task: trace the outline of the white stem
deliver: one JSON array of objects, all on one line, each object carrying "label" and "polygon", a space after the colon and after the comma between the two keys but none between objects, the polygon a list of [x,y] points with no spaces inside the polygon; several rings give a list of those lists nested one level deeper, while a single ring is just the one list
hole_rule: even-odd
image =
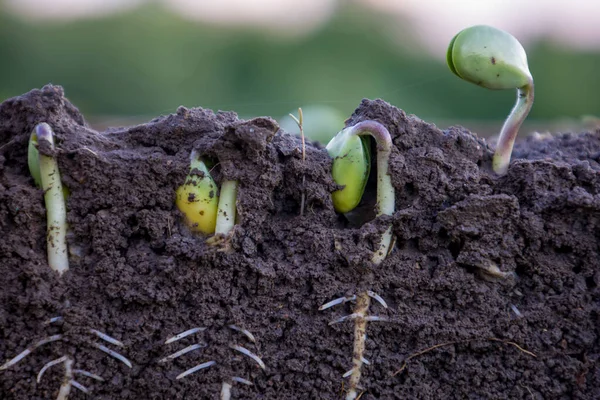
[{"label": "white stem", "polygon": [[[66,236],[67,231],[66,214],[66,208],[61,179],[57,162],[54,157],[45,155],[40,152],[39,157],[40,172],[42,187],[44,194],[47,216],[47,247],[48,261],[50,268],[57,272],[61,275],[69,269],[69,265]],[[49,125],[45,123],[37,124],[35,129],[38,139],[38,147],[45,141],[48,142],[52,151],[54,151],[54,144],[53,133]]]},{"label": "white stem", "polygon": [[236,214],[236,205],[238,181],[226,180],[222,183],[218,206],[218,212],[217,216],[215,234],[227,235],[233,228],[235,224]]},{"label": "white stem", "polygon": [[[386,127],[375,121],[368,120],[359,123],[352,127],[354,135],[370,135],[376,140],[377,148],[377,216],[384,215],[393,215],[395,208],[395,193],[389,173],[389,160],[392,148],[392,143],[390,134]],[[392,227],[390,226],[383,234],[381,240],[372,257],[373,264],[380,264],[386,257],[389,251],[392,240]]]},{"label": "white stem", "polygon": [[493,159],[493,169],[498,175],[502,175],[506,174],[510,163],[513,147],[520,127],[530,111],[534,100],[534,87],[533,80],[530,78],[530,83],[522,88],[517,89],[517,100],[515,105],[503,126],[499,137],[496,150]]},{"label": "white stem", "polygon": [[73,378],[73,363],[74,363],[72,359],[67,358],[64,363],[65,369],[65,374],[56,400],[67,400],[69,395],[71,391]]},{"label": "white stem", "polygon": [[222,388],[220,394],[220,400],[230,400],[231,398],[231,390],[232,386],[231,383],[224,381],[222,383]]}]

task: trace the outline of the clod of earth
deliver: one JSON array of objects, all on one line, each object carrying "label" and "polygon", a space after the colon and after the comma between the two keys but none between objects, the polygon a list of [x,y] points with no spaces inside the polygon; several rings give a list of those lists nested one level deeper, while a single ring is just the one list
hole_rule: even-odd
[{"label": "clod of earth", "polygon": [[[368,183],[356,212],[370,213],[361,224],[335,211],[331,194],[341,187],[332,179],[332,159],[323,148],[308,141],[303,162],[301,139],[284,133],[270,117],[241,121],[234,113],[185,108],[138,126],[95,132],[57,86],[48,86],[0,104],[0,343],[0,399],[56,399],[62,382],[74,398],[82,395],[73,381],[90,391],[89,399],[204,398],[321,399],[338,399],[347,394],[354,371],[361,371],[355,394],[362,400],[393,398],[435,399],[460,398],[600,398],[599,362],[600,260],[600,132],[555,135],[543,141],[525,137],[515,145],[506,180],[489,170],[494,152],[484,140],[457,126],[443,131],[380,100],[364,100],[347,122],[348,127],[375,120],[388,130],[392,142],[387,171],[395,197],[395,212],[375,218],[376,187]],[[229,252],[208,245],[204,236],[191,232],[174,202],[174,194],[189,174],[191,150],[220,163],[210,171],[216,182],[240,181],[236,202],[240,217],[229,237]],[[69,248],[78,247],[78,257],[69,258],[69,272],[61,276],[49,268],[46,250],[46,210],[27,168],[29,133],[44,120],[56,134],[54,155],[64,184],[71,190],[66,202]],[[389,227],[397,240],[383,262],[372,263],[374,250]],[[517,274],[518,279],[482,280],[480,267],[497,276]],[[365,329],[364,353],[361,358],[351,355]],[[369,313],[357,308],[367,293]],[[100,349],[101,345],[126,358],[133,368],[115,355]],[[306,210],[300,217],[301,194],[304,190]],[[203,366],[195,372],[177,380],[184,371]],[[319,305],[338,306],[319,312]],[[28,354],[9,362],[28,348]]]}]

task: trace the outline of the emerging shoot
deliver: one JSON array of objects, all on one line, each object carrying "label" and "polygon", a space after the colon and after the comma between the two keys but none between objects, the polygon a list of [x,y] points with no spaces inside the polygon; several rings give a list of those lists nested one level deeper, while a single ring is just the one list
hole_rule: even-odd
[{"label": "emerging shoot", "polygon": [[176,190],[176,204],[178,208],[185,216],[187,223],[193,231],[209,234],[214,233],[217,219],[217,213],[219,198],[217,195],[217,186],[210,174],[208,169],[195,150],[191,152],[190,159],[190,172],[186,178],[185,183]]},{"label": "emerging shoot", "polygon": [[[69,265],[66,236],[67,230],[65,198],[57,161],[52,153],[55,151],[53,131],[47,123],[40,123],[34,129],[29,140],[28,162],[30,170],[35,182],[43,188],[47,215],[47,248],[49,267],[61,275],[69,269]],[[49,154],[44,154],[38,150],[41,145]]]},{"label": "emerging shoot", "polygon": [[237,211],[236,202],[237,198],[238,182],[233,180],[225,180],[222,184],[220,192],[220,196],[218,204],[218,210],[216,222],[215,234],[226,236],[231,232],[235,224]]},{"label": "emerging shoot", "polygon": [[533,79],[529,70],[525,51],[516,38],[504,31],[489,26],[479,25],[462,30],[451,40],[447,53],[447,62],[451,71],[464,80],[489,89],[517,89],[517,101],[501,130],[496,151],[493,158],[493,169],[498,174],[503,175],[507,172],[514,143],[521,125],[527,116],[532,106],[534,99],[534,86]]},{"label": "emerging shoot", "polygon": [[[304,130],[303,123],[303,115],[302,108],[298,108],[298,119],[292,114],[288,114],[296,123],[299,127],[302,145],[302,159],[303,165],[306,161],[306,150]],[[305,189],[305,179],[307,175],[303,174],[302,179],[302,184],[301,203],[300,214],[302,217],[304,213],[306,196]]]},{"label": "emerging shoot", "polygon": [[[327,146],[327,150],[330,156],[334,158],[332,172],[334,180],[341,185],[346,185],[343,189],[332,194],[334,206],[338,212],[348,212],[358,205],[362,196],[368,178],[370,167],[370,156],[367,136],[371,136],[375,139],[377,146],[377,216],[384,215],[393,215],[395,207],[395,194],[388,171],[389,158],[391,153],[392,143],[389,132],[386,127],[375,121],[367,120],[345,129],[336,135]],[[383,235],[379,245],[372,258],[372,263],[379,264],[384,260],[388,253],[392,239],[392,230],[391,225]]]}]

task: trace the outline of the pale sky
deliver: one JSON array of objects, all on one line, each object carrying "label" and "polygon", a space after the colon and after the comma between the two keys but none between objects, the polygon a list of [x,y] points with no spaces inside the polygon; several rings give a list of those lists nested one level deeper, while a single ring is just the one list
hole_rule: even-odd
[{"label": "pale sky", "polygon": [[271,30],[302,32],[316,28],[327,21],[343,1],[359,2],[387,14],[410,17],[416,36],[421,38],[428,50],[437,55],[444,55],[447,44],[454,34],[468,26],[478,24],[489,24],[508,31],[524,43],[541,35],[548,35],[565,44],[585,49],[600,49],[600,1],[596,0],[298,0],[4,0],[11,10],[29,18],[40,19],[66,19],[99,16],[130,9],[146,2],[162,2],[165,6],[187,18],[214,23],[256,26]]}]

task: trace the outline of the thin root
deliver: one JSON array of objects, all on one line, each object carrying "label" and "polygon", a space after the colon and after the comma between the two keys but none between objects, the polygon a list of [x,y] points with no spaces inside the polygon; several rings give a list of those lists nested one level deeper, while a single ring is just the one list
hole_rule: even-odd
[{"label": "thin root", "polygon": [[266,369],[266,365],[264,363],[258,356],[251,352],[247,349],[241,346],[237,345],[232,345],[231,348],[251,358],[252,359],[264,370]]},{"label": "thin root", "polygon": [[106,341],[106,342],[110,343],[119,347],[124,347],[124,344],[118,340],[106,334],[95,329],[90,329],[91,333],[96,335],[97,336],[101,339]]},{"label": "thin root", "polygon": [[354,296],[346,297],[341,297],[333,300],[319,307],[318,311],[322,311],[331,307],[335,306],[339,304],[345,303],[350,301],[354,301],[356,299],[356,295],[352,295]]},{"label": "thin root", "polygon": [[89,392],[89,390],[84,386],[78,382],[74,380],[71,380],[70,383],[72,386],[86,394],[90,393]]},{"label": "thin root", "polygon": [[158,361],[160,363],[165,363],[165,362],[173,360],[185,354],[190,352],[207,346],[206,344],[202,344],[198,343],[200,344],[194,344],[189,346],[170,355],[165,357]]},{"label": "thin root", "polygon": [[167,339],[164,344],[169,344],[175,342],[195,333],[203,331],[207,329],[206,327],[197,327],[185,331],[178,334],[172,337]]},{"label": "thin root", "polygon": [[24,358],[31,353],[37,348],[45,344],[57,341],[62,339],[62,335],[58,334],[43,339],[37,342],[29,347],[12,359],[8,361],[0,367],[0,371],[8,368],[16,364]]},{"label": "thin root", "polygon": [[37,376],[37,383],[40,383],[43,376],[46,371],[53,366],[62,363],[64,363],[68,358],[67,356],[63,356],[59,358],[51,361],[45,364],[40,370]]},{"label": "thin root", "polygon": [[236,382],[249,386],[253,386],[253,383],[250,381],[240,377],[231,377],[232,381]]},{"label": "thin root", "polygon": [[362,317],[363,316],[357,313],[354,313],[349,315],[341,317],[335,320],[329,322],[329,326],[339,323],[347,321],[356,319],[360,317]]},{"label": "thin root", "polygon": [[73,374],[82,375],[98,381],[102,382],[105,380],[100,376],[87,371],[79,369],[75,369],[74,371],[73,369]]},{"label": "thin root", "polygon": [[177,380],[181,379],[191,374],[203,369],[208,368],[216,364],[216,362],[211,360],[211,361],[206,362],[198,365],[187,370],[180,374],[176,377]]},{"label": "thin root", "polygon": [[367,292],[368,296],[374,299],[380,303],[383,307],[387,309],[388,307],[387,303],[384,300],[381,296],[376,293],[372,291],[368,290]]},{"label": "thin root", "polygon": [[125,357],[119,353],[99,343],[93,343],[92,345],[112,357],[120,361],[130,368],[132,368],[132,363]]},{"label": "thin root", "polygon": [[390,375],[395,376],[399,374],[405,370],[409,361],[417,357],[427,353],[438,348],[452,345],[461,344],[467,343],[480,340],[485,340],[497,342],[514,346],[520,351],[532,357],[537,358],[535,354],[529,351],[524,349],[520,346],[517,343],[497,338],[491,338],[478,338],[462,340],[446,342],[435,345],[420,351],[412,354],[406,358],[403,362],[402,366],[397,370]]},{"label": "thin root", "polygon": [[239,327],[235,325],[229,325],[229,328],[235,331],[241,332],[243,334],[248,338],[251,342],[256,343],[256,340],[253,334],[247,330]]}]

